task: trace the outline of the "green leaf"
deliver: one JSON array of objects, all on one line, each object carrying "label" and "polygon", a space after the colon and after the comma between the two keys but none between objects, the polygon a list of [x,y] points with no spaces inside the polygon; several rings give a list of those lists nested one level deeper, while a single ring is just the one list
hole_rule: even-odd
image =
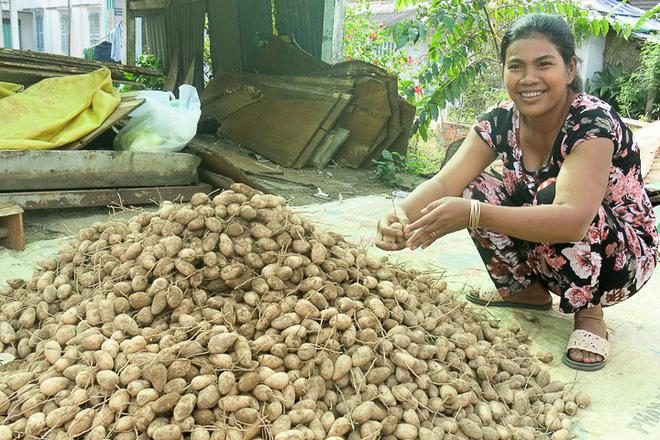
[{"label": "green leaf", "polygon": [[398,50],[408,44],[409,40],[408,29],[404,26],[400,26],[398,25],[393,28],[392,33],[392,38],[396,45]]},{"label": "green leaf", "polygon": [[426,124],[420,124],[419,129],[419,133],[423,140],[426,141],[428,140],[428,123]]},{"label": "green leaf", "polygon": [[604,17],[601,21],[601,30],[603,35],[605,36],[608,34],[610,26],[609,21],[605,18]]},{"label": "green leaf", "polygon": [[411,127],[411,132],[413,133],[417,133],[419,129],[420,123],[420,121],[418,117],[413,123],[413,124]]},{"label": "green leaf", "polygon": [[628,40],[633,31],[633,29],[632,27],[628,27],[624,30],[623,35],[624,39]]},{"label": "green leaf", "polygon": [[443,18],[443,23],[446,28],[451,32],[454,28],[454,22],[451,17],[446,16],[444,17]]},{"label": "green leaf", "polygon": [[638,19],[633,28],[633,31],[636,31],[642,28],[644,23],[649,19],[657,15],[660,15],[660,4],[658,4],[646,12]]},{"label": "green leaf", "polygon": [[439,110],[437,105],[433,105],[433,103],[430,108],[430,112],[432,120],[437,120],[439,115]]},{"label": "green leaf", "polygon": [[414,27],[410,27],[408,33],[408,39],[414,43],[417,43],[418,39],[419,41],[420,34],[418,29]]}]

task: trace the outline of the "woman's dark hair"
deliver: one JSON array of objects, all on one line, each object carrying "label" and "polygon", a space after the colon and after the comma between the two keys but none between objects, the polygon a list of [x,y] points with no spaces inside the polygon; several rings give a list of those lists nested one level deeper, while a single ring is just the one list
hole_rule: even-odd
[{"label": "woman's dark hair", "polygon": [[[568,25],[561,16],[553,14],[537,13],[524,16],[514,22],[507,31],[502,40],[500,48],[500,58],[504,65],[506,57],[506,52],[510,45],[517,40],[538,37],[542,37],[547,39],[555,45],[562,57],[565,64],[568,65],[572,60],[574,56],[577,60],[575,49],[575,39]],[[577,74],[569,87],[576,92],[581,92],[581,80]]]}]

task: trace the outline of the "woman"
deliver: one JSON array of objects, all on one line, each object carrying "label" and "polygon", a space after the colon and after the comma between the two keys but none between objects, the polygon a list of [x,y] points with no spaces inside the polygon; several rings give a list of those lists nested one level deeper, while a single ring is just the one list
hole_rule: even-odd
[{"label": "woman", "polygon": [[[481,117],[455,155],[437,175],[414,190],[400,205],[407,218],[397,218],[392,214],[380,219],[378,247],[388,250],[402,249],[401,232],[389,226],[396,221],[411,222],[404,231],[412,234],[405,244],[412,249],[428,246],[441,236],[467,227],[498,291],[466,295],[474,303],[526,308],[546,309],[552,306],[551,293],[561,296],[559,307],[564,313],[574,313],[574,328],[563,361],[570,367],[583,370],[596,370],[604,366],[608,350],[607,334],[602,308],[621,302],[636,293],[649,279],[657,262],[658,237],[651,204],[644,191],[641,177],[639,149],[619,117],[605,102],[580,91],[574,40],[566,23],[558,15],[534,14],[517,20],[502,39],[500,56],[503,66],[503,78],[511,100],[496,107]],[[504,162],[503,182],[482,172],[497,156]]]}]

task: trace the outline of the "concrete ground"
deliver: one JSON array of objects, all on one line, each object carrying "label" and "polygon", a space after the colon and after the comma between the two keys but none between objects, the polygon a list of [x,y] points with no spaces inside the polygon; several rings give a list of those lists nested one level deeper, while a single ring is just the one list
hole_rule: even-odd
[{"label": "concrete ground", "polygon": [[[572,315],[565,315],[557,310],[557,300],[552,311],[534,312],[535,321],[527,321],[520,310],[508,310],[495,307],[487,308],[487,312],[506,322],[516,321],[531,334],[534,349],[552,352],[555,358],[549,365],[552,377],[580,390],[586,391],[592,398],[592,406],[579,412],[573,427],[579,440],[660,440],[660,321],[657,314],[660,309],[660,268],[648,283],[636,296],[623,303],[604,310],[610,336],[610,356],[605,368],[596,372],[578,372],[567,367],[560,361],[572,329]],[[391,252],[389,257],[398,263],[440,274],[445,277],[450,287],[460,295],[462,290],[471,286],[479,286],[490,281],[477,252],[466,231],[460,231],[442,238],[425,250]],[[388,254],[374,247],[376,222],[380,215],[391,209],[392,201],[384,197],[371,196],[330,203],[297,208],[315,220],[319,225],[343,234],[351,241],[369,246],[369,251],[378,254]]]},{"label": "concrete ground", "polygon": [[[660,440],[660,327],[660,322],[657,318],[660,305],[660,270],[657,270],[648,285],[634,297],[622,304],[606,309],[605,314],[610,334],[611,352],[606,368],[597,372],[578,372],[563,365],[560,360],[572,328],[572,318],[557,311],[533,312],[537,320],[528,321],[520,311],[489,308],[485,311],[506,322],[516,321],[532,335],[534,349],[553,352],[554,360],[548,365],[553,378],[564,381],[571,387],[588,392],[592,399],[592,406],[580,412],[573,425],[579,440]],[[30,277],[37,262],[52,255],[67,242],[66,236],[81,228],[107,218],[105,210],[57,211],[42,213],[36,216],[26,215],[27,247],[24,252],[0,250],[0,283],[9,278]],[[478,255],[466,231],[461,231],[444,237],[425,250],[390,252],[391,261],[446,277],[450,287],[460,295],[463,289],[489,282]],[[392,200],[382,196],[368,196],[330,203],[302,206],[292,208],[316,221],[320,228],[332,230],[345,235],[348,240],[365,246],[371,254],[382,255],[386,253],[374,247],[376,219],[392,207]]]}]

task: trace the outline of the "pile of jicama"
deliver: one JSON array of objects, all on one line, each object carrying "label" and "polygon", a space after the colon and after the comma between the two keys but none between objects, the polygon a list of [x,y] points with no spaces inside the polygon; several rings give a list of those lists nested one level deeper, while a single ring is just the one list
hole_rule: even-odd
[{"label": "pile of jicama", "polygon": [[188,204],[163,203],[157,213],[142,212],[130,220],[111,219],[80,231],[76,239],[54,259],[43,262],[32,280],[11,279],[0,295],[0,353],[15,360],[0,368],[0,439],[102,439],[207,440],[272,439],[277,440],[402,439],[568,439],[571,435],[571,417],[590,400],[552,380],[538,359],[548,360],[548,354],[531,355],[526,334],[518,327],[502,329],[453,298],[443,281],[371,257],[336,234],[319,231],[308,221],[288,209],[282,197],[264,194],[240,184],[212,198],[197,193]]}]

